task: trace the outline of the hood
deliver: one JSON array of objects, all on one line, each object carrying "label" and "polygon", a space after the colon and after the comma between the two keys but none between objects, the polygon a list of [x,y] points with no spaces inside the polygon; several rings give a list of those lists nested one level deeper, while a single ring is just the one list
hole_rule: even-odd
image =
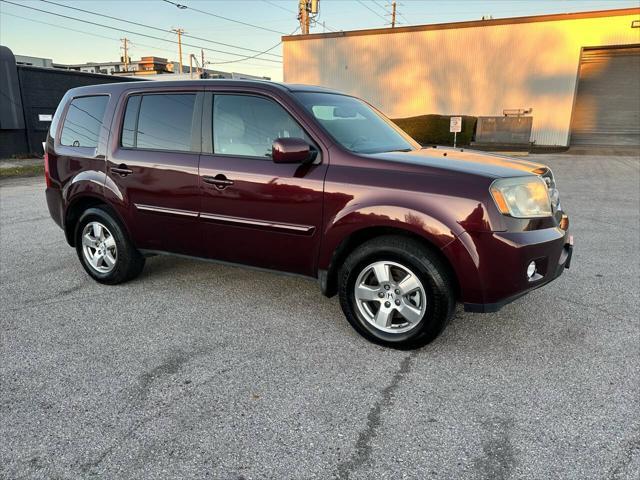
[{"label": "hood", "polygon": [[523,176],[529,174],[543,175],[549,170],[545,165],[525,160],[521,160],[499,155],[475,151],[442,147],[433,148],[429,147],[409,152],[387,152],[364,155],[370,158],[449,170],[472,174],[478,174],[498,178]]}]

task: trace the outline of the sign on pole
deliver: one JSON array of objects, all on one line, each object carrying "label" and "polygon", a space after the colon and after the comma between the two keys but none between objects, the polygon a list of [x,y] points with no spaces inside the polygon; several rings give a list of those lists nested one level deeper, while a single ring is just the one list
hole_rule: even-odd
[{"label": "sign on pole", "polygon": [[456,133],[461,132],[462,128],[462,117],[458,116],[454,117],[450,117],[450,132],[452,133]]},{"label": "sign on pole", "polygon": [[454,135],[454,148],[456,147],[457,135],[457,133],[462,131],[462,117],[458,116],[454,116],[456,117],[450,117],[450,132],[455,134]]}]

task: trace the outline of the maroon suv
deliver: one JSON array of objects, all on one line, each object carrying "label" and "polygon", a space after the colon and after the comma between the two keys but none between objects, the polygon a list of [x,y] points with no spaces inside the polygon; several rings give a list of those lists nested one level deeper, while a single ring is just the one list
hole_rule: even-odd
[{"label": "maroon suv", "polygon": [[359,99],[322,88],[261,82],[207,80],[182,82],[140,82],[82,87],[67,92],[53,119],[46,145],[46,196],[51,216],[62,228],[88,274],[100,283],[117,284],[140,274],[147,255],[173,253],[286,272],[317,278],[325,296],[338,295],[347,319],[358,332],[370,340],[390,346],[406,348],[424,345],[439,335],[459,300],[469,312],[493,312],[520,296],[555,279],[569,266],[572,249],[567,217],[562,213],[552,171],[543,165],[457,149],[420,146],[374,108]]}]

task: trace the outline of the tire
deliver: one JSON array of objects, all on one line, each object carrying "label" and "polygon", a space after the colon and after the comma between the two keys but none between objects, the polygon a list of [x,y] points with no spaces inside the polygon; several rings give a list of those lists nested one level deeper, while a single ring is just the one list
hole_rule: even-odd
[{"label": "tire", "polygon": [[75,242],[77,254],[84,269],[93,279],[100,283],[113,285],[125,282],[138,276],[144,267],[145,259],[129,240],[124,229],[108,207],[93,207],[83,212],[77,223],[75,231]]},{"label": "tire", "polygon": [[[448,266],[432,251],[417,241],[401,236],[389,235],[375,238],[362,244],[349,255],[339,271],[339,294],[341,306],[346,317],[355,330],[368,340],[388,347],[400,349],[412,349],[422,347],[436,338],[442,331],[454,313],[456,301],[453,276]],[[383,277],[383,282],[378,282],[378,276]],[[359,287],[356,293],[356,283]]]}]

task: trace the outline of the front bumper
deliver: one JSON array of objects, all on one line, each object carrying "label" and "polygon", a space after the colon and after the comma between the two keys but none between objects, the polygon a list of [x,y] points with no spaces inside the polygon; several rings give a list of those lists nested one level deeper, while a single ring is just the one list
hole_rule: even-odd
[{"label": "front bumper", "polygon": [[[515,232],[469,233],[465,232],[443,250],[454,266],[460,284],[461,296],[465,311],[485,313],[498,311],[505,305],[533,290],[547,284],[560,276],[564,270],[570,266],[573,250],[573,237],[565,230],[558,227],[538,230]],[[526,273],[527,267],[534,260],[537,270],[533,278],[528,278]]]}]

